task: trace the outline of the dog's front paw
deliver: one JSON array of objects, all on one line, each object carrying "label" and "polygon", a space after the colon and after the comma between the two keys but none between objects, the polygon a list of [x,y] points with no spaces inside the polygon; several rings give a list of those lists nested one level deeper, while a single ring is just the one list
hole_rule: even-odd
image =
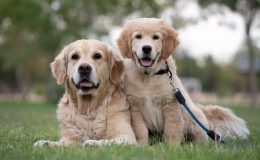
[{"label": "dog's front paw", "polygon": [[36,142],[35,142],[33,146],[36,147],[49,146],[50,146],[51,142],[48,140],[40,140]]},{"label": "dog's front paw", "polygon": [[85,140],[83,144],[85,146],[101,146],[102,145],[102,141],[96,140]]}]

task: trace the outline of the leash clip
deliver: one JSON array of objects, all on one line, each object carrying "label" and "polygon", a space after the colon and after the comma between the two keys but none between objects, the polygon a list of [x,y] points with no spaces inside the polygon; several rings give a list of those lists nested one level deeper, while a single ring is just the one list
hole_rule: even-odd
[{"label": "leash clip", "polygon": [[167,72],[166,74],[170,81],[170,85],[171,85],[173,89],[173,93],[175,93],[179,90],[178,89],[174,87],[173,80],[172,72],[170,70],[167,62],[165,61]]}]

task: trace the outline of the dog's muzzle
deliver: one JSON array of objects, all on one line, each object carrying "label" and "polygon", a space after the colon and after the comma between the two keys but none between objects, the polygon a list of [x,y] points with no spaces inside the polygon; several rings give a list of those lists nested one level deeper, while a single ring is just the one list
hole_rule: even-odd
[{"label": "dog's muzzle", "polygon": [[80,79],[79,82],[75,83],[76,82],[72,79],[73,84],[75,85],[77,89],[80,89],[84,91],[87,91],[91,89],[97,89],[99,87],[99,83],[97,84],[96,84],[90,80],[90,75],[92,71],[92,67],[88,64],[86,63],[81,64],[78,68],[78,71]]},{"label": "dog's muzzle", "polygon": [[142,47],[142,57],[139,57],[137,56],[138,61],[141,66],[147,68],[153,66],[154,63],[157,56],[153,59],[152,56],[152,47],[149,45],[145,45],[143,46]]}]

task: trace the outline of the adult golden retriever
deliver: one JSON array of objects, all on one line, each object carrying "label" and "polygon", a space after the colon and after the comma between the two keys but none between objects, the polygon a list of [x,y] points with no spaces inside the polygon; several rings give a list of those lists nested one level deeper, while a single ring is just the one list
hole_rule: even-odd
[{"label": "adult golden retriever", "polygon": [[186,102],[193,112],[202,123],[222,136],[241,137],[246,138],[249,133],[244,120],[236,116],[228,109],[216,106],[206,107],[199,105],[195,105],[184,88],[177,75],[175,63],[171,55],[178,45],[177,33],[173,28],[160,19],[148,18],[142,18],[129,21],[124,27],[122,32],[117,41],[120,51],[129,59],[125,59],[126,71],[125,87],[128,100],[130,101],[133,127],[138,143],[145,145],[148,141],[149,133],[162,135],[166,142],[177,145],[187,140],[192,140],[195,144],[208,139],[206,134],[191,118],[183,107],[176,100],[172,93],[172,88],[169,80],[165,73],[166,61],[173,74],[173,85],[181,91],[185,98]]},{"label": "adult golden retriever", "polygon": [[122,84],[124,69],[124,63],[112,51],[111,47],[101,41],[93,40],[78,40],[66,46],[51,64],[51,70],[59,85],[65,83],[65,92],[58,105],[57,116],[61,126],[61,139],[56,142],[52,141],[40,140],[33,145],[40,146],[46,145],[51,146],[64,146],[75,143],[78,143],[86,145],[105,145],[114,143],[117,144],[135,144],[136,142],[135,136],[131,126],[130,117],[129,105],[123,92]]}]

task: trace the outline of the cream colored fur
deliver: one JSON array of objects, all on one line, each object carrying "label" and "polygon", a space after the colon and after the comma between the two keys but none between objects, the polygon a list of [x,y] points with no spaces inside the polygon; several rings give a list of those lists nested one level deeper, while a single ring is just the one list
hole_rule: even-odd
[{"label": "cream colored fur", "polygon": [[246,123],[243,119],[236,116],[230,109],[215,105],[210,105],[204,106],[200,104],[197,104],[197,105],[203,112],[206,116],[208,120],[209,124],[209,129],[216,131],[218,134],[224,138],[228,137],[231,138],[238,138],[245,139],[248,137],[249,133]]},{"label": "cream colored fur", "polygon": [[[166,68],[165,61],[169,64],[169,68],[173,73],[173,83],[175,87],[180,89],[186,100],[186,102],[196,116],[206,127],[215,128],[219,131],[221,135],[230,136],[246,137],[249,133],[247,128],[243,120],[235,116],[233,113],[226,109],[219,107],[221,111],[221,116],[229,120],[216,119],[215,115],[211,116],[214,112],[211,108],[207,109],[195,105],[183,86],[177,75],[175,62],[170,55],[174,51],[178,44],[177,34],[175,30],[164,22],[163,20],[151,18],[142,18],[130,21],[125,25],[121,34],[117,41],[120,50],[126,57],[125,62],[126,68],[126,72],[125,86],[127,97],[130,102],[131,107],[132,121],[133,128],[138,142],[143,145],[148,145],[149,131],[161,134],[165,141],[177,145],[187,140],[191,140],[195,143],[197,143],[208,140],[206,133],[194,122],[183,107],[177,101],[172,94],[172,89],[167,76],[165,75],[154,75],[158,70]],[[149,56],[153,60],[153,64],[148,67],[142,65],[141,59],[144,54],[141,48],[145,45],[149,45],[152,48]],[[225,130],[224,128],[228,128],[230,125],[232,129]],[[160,38],[154,39],[155,34]],[[223,112],[228,111],[227,114]]]},{"label": "cream colored fur", "polygon": [[[108,45],[102,42],[95,40],[78,40],[66,46],[63,50],[55,59],[51,64],[53,74],[59,84],[65,83],[66,88],[65,92],[58,105],[57,115],[61,128],[61,140],[57,141],[41,140],[35,143],[34,146],[42,146],[46,145],[51,146],[65,146],[76,143],[87,145],[107,145],[115,143],[116,144],[136,144],[135,136],[130,123],[130,118],[129,105],[124,94],[122,89],[124,66],[121,60],[117,58]],[[74,84],[79,79],[77,72],[80,65],[86,63],[93,67],[89,79],[95,84],[99,84],[98,89],[84,90],[76,88]],[[94,58],[95,53],[101,54],[102,58]],[[72,59],[73,54],[78,54],[78,59]]]}]

